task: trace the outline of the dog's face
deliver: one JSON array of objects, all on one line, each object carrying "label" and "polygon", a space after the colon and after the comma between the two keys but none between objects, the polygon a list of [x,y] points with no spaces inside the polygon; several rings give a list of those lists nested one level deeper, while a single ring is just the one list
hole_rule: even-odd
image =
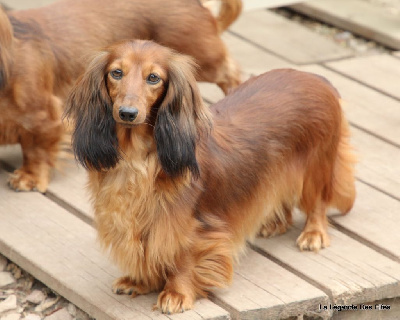
[{"label": "dog's face", "polygon": [[[142,48],[142,50],[147,50],[146,54],[137,50],[133,50],[132,46],[126,45],[117,47],[115,51],[113,51],[106,69],[106,86],[111,100],[112,108],[112,115],[117,124],[125,126],[133,126],[142,124],[148,121],[152,109],[161,98],[166,90],[168,78],[168,70],[164,55],[152,48]],[[145,58],[150,55],[152,59]]]},{"label": "dog's face", "polygon": [[135,40],[116,44],[97,54],[88,66],[87,70],[77,81],[67,101],[66,114],[75,118],[75,128],[73,136],[73,145],[76,157],[87,169],[106,170],[114,167],[120,159],[121,145],[116,132],[126,128],[138,132],[137,126],[146,125],[151,136],[155,141],[159,160],[164,171],[171,176],[177,176],[189,170],[197,177],[199,173],[195,152],[196,142],[200,133],[209,129],[211,123],[208,110],[204,105],[194,75],[195,64],[191,58],[177,53],[170,49],[149,41]]}]

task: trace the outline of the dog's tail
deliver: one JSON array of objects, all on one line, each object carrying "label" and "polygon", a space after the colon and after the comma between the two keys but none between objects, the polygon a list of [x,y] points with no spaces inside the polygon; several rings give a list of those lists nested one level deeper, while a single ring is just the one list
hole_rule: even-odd
[{"label": "dog's tail", "polygon": [[[342,109],[341,131],[336,161],[335,162],[333,181],[333,196],[331,202],[331,206],[338,209],[343,215],[349,212],[353,206],[356,194],[355,185],[355,176],[354,167],[357,160],[353,148],[350,144],[350,137],[349,126]],[[343,101],[341,101],[341,105],[343,106]]]},{"label": "dog's tail", "polygon": [[[239,16],[242,10],[242,0],[219,0],[220,4],[218,13],[216,17],[219,33],[221,33],[227,29]],[[213,0],[202,0],[203,6],[207,7],[212,13],[214,10],[214,4],[215,4]]]},{"label": "dog's tail", "polygon": [[12,56],[13,36],[13,29],[10,21],[6,13],[4,8],[0,4],[0,88],[5,86],[10,75],[11,63]]}]

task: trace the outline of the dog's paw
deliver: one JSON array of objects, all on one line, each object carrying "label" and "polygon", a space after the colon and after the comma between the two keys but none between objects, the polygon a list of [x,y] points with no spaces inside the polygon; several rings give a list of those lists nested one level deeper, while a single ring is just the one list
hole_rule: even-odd
[{"label": "dog's paw", "polygon": [[297,240],[297,244],[300,250],[302,251],[307,250],[316,252],[318,251],[322,248],[328,247],[330,244],[329,235],[325,232],[316,230],[314,231],[303,231],[300,235]]},{"label": "dog's paw", "polygon": [[165,289],[159,294],[157,303],[157,307],[164,313],[168,314],[177,313],[181,313],[185,311],[193,308],[193,303],[194,303],[193,299],[185,295],[169,289]]},{"label": "dog's paw", "polygon": [[41,181],[34,175],[23,170],[19,169],[13,172],[8,180],[8,185],[16,191],[38,191],[42,193],[46,191],[48,183],[47,179],[41,179],[44,181]]},{"label": "dog's paw", "polygon": [[278,221],[270,221],[272,222],[265,223],[262,225],[259,231],[258,235],[262,237],[267,238],[278,235],[286,233],[288,228],[288,224],[286,222]]},{"label": "dog's paw", "polygon": [[127,276],[124,277],[118,278],[114,281],[112,285],[112,289],[113,293],[120,295],[124,294],[133,296],[134,297],[141,294],[146,294],[150,292],[149,290],[142,285],[137,284],[133,279]]}]

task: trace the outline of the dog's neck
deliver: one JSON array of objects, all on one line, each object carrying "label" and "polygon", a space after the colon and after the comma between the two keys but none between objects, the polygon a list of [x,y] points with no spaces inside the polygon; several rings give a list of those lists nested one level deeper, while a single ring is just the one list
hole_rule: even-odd
[{"label": "dog's neck", "polygon": [[148,157],[150,153],[156,152],[156,148],[153,136],[153,130],[151,126],[144,124],[133,127],[125,127],[117,124],[116,130],[117,138],[123,161],[135,159],[135,161],[144,161]]}]

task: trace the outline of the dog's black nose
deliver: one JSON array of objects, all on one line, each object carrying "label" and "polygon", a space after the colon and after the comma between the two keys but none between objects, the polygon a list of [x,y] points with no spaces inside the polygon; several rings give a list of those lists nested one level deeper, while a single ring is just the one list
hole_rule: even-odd
[{"label": "dog's black nose", "polygon": [[131,122],[135,120],[138,114],[138,109],[134,107],[122,107],[122,105],[119,109],[119,116],[121,120]]}]

